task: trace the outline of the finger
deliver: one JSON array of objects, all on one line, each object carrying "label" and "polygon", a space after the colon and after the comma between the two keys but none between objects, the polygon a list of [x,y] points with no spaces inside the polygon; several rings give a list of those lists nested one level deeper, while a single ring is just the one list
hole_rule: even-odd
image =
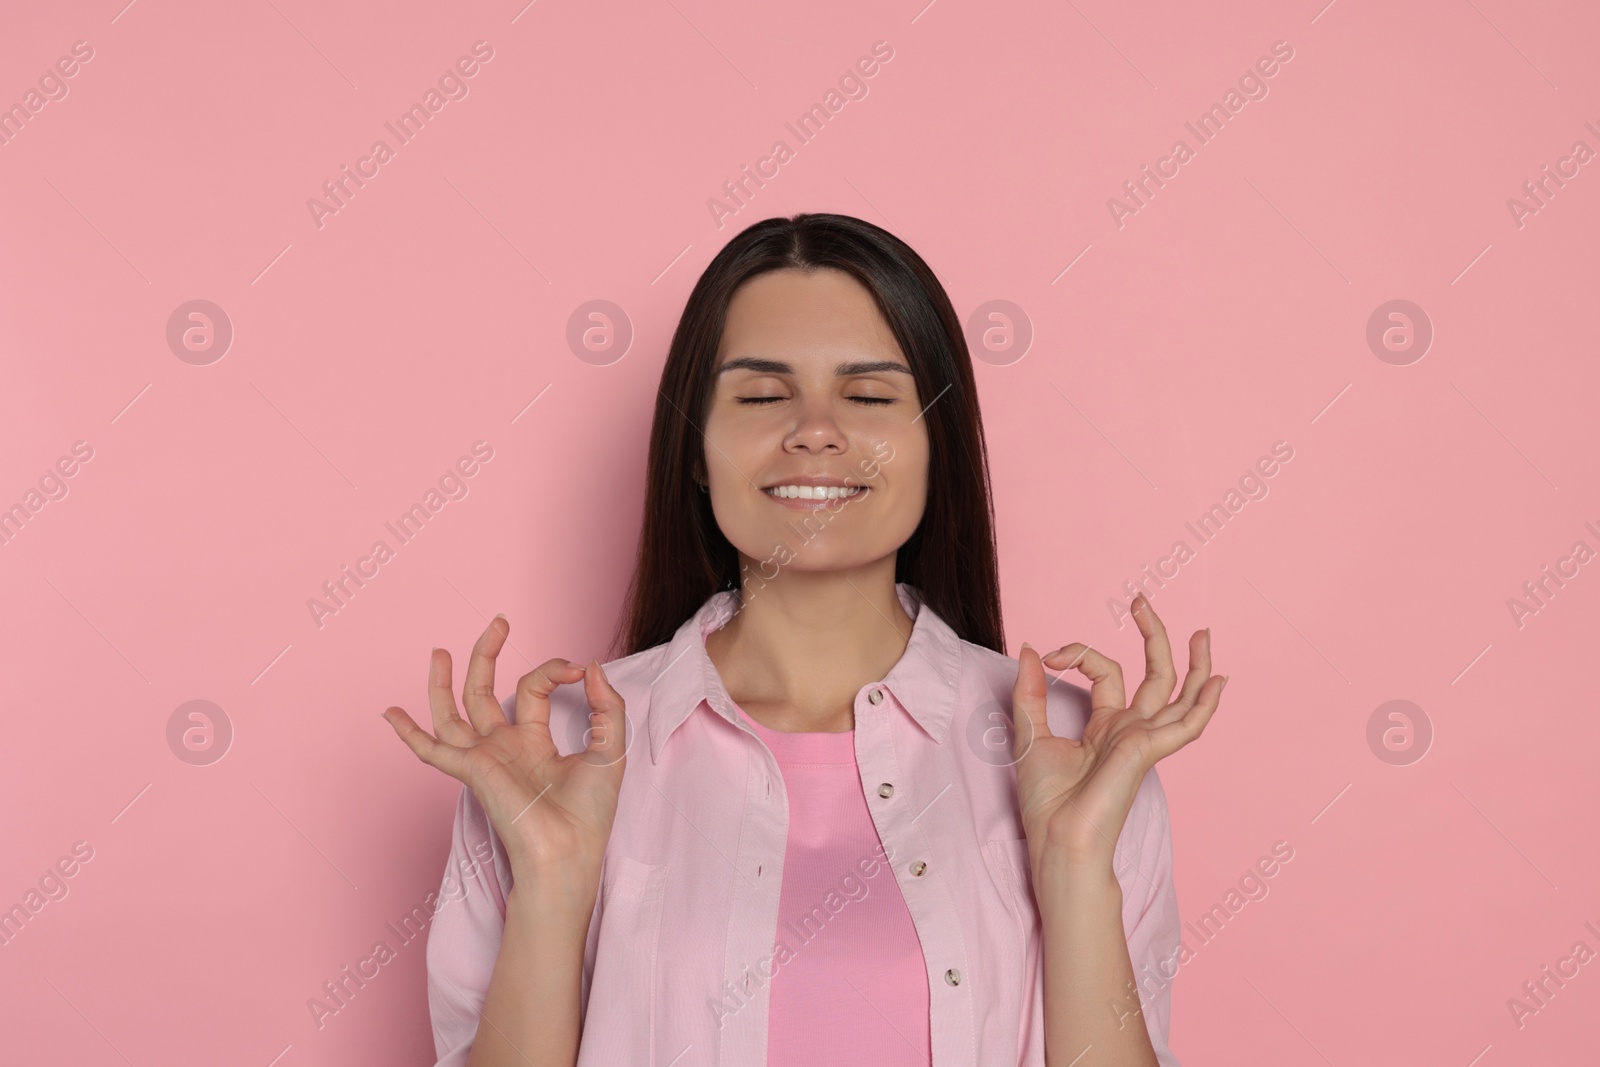
[{"label": "finger", "polygon": [[1132,614],[1145,641],[1146,672],[1143,680],[1136,690],[1130,707],[1146,715],[1157,712],[1166,707],[1177,681],[1166,628],[1154,611],[1144,594],[1140,593],[1135,599]]},{"label": "finger", "polygon": [[553,658],[519,678],[515,701],[515,717],[518,725],[533,724],[541,725],[548,731],[550,715],[550,696],[559,685],[577,681],[584,676],[584,668],[561,658]]},{"label": "finger", "polygon": [[1034,739],[1052,736],[1048,725],[1047,708],[1047,691],[1048,681],[1039,653],[1025,642],[1019,652],[1017,677],[1013,692],[1013,718],[1012,743],[1014,762],[1020,762],[1032,746]]},{"label": "finger", "polygon": [[586,698],[591,712],[588,742],[584,751],[584,761],[603,766],[612,766],[625,758],[628,741],[625,701],[611,684],[598,660],[592,660],[585,669],[584,680]]},{"label": "finger", "polygon": [[1082,643],[1074,642],[1043,657],[1045,665],[1054,669],[1076,669],[1091,681],[1090,693],[1092,710],[1110,709],[1119,710],[1127,706],[1124,702],[1125,692],[1120,664]]},{"label": "finger", "polygon": [[1209,628],[1195,632],[1190,639],[1190,666],[1177,699],[1156,715],[1151,721],[1161,725],[1179,720],[1193,705],[1206,681],[1211,677],[1210,633]]},{"label": "finger", "polygon": [[459,716],[451,688],[451,658],[447,650],[435,647],[430,654],[430,666],[428,680],[428,694],[435,734],[440,741],[459,746],[469,745],[479,736],[472,726]]},{"label": "finger", "polygon": [[1157,727],[1150,732],[1151,743],[1158,760],[1185,746],[1201,734],[1219,705],[1220,695],[1227,682],[1226,676],[1216,676],[1207,680],[1194,703],[1180,718]]},{"label": "finger", "polygon": [[464,782],[466,771],[463,750],[452,745],[440,742],[419,727],[404,710],[398,707],[391,707],[382,714],[402,740],[420,760]]},{"label": "finger", "polygon": [[505,716],[494,694],[495,658],[503,646],[509,633],[509,622],[498,614],[489,624],[474,644],[469,660],[463,691],[463,699],[468,717],[478,734],[486,736],[495,726],[506,724]]}]

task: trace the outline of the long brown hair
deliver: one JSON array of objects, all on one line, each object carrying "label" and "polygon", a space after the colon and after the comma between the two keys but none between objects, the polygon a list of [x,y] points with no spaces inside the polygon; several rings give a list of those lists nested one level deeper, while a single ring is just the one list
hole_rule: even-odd
[{"label": "long brown hair", "polygon": [[911,368],[926,421],[930,447],[926,506],[919,525],[897,552],[895,580],[917,587],[926,603],[964,640],[1004,653],[987,457],[971,360],[960,322],[942,285],[922,258],[902,240],[874,224],[843,214],[803,213],[758,221],[735,236],[708,264],[687,300],[662,371],[648,451],[643,523],[636,563],[613,644],[626,656],[665,642],[714,592],[739,588],[738,552],[718,528],[709,498],[695,483],[704,455],[703,421],[714,385],[714,368],[728,306],[738,287],[755,276],[780,269],[845,271],[871,292]]}]

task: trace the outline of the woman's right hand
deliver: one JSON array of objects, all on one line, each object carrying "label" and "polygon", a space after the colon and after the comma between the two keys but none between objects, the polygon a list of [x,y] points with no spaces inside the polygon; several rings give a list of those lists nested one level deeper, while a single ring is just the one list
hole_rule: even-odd
[{"label": "woman's right hand", "polygon": [[[558,658],[547,661],[518,680],[515,723],[508,723],[494,692],[494,662],[509,633],[509,622],[498,615],[474,645],[462,694],[470,723],[458,715],[451,687],[451,659],[447,650],[435,649],[431,655],[428,693],[437,740],[419,727],[401,707],[391,707],[381,714],[419,759],[468,785],[486,812],[519,878],[530,876],[582,893],[594,891],[615,814],[625,765],[625,703],[595,660],[586,668]],[[557,685],[584,680],[586,698],[593,713],[587,748],[560,756],[550,731],[550,695]]]}]

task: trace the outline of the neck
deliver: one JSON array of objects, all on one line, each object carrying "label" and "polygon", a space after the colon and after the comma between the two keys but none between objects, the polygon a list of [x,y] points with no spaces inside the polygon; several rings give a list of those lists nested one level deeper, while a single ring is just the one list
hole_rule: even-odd
[{"label": "neck", "polygon": [[834,732],[853,729],[853,699],[862,686],[883,678],[903,656],[915,623],[901,605],[894,586],[894,556],[848,571],[808,572],[784,571],[767,583],[747,582],[741,592],[740,606],[729,622],[706,637],[707,651],[730,696],[746,713],[768,728],[790,732]]}]

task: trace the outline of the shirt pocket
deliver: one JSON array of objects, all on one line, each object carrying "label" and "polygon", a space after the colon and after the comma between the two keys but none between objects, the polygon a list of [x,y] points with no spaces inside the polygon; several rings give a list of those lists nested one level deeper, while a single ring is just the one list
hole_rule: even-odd
[{"label": "shirt pocket", "polygon": [[622,1063],[653,1067],[657,1062],[654,1049],[658,1025],[658,946],[669,863],[653,864],[622,855],[607,856],[601,880],[598,936],[577,1067],[599,1067]]}]

